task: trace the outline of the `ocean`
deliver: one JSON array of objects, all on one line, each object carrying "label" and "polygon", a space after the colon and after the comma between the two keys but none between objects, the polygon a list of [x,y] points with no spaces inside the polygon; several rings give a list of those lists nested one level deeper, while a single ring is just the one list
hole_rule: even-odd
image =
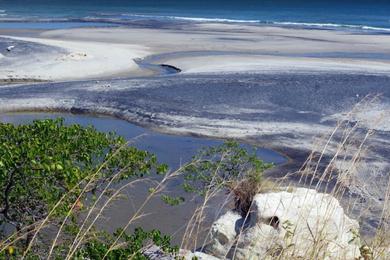
[{"label": "ocean", "polygon": [[390,1],[346,0],[307,1],[301,0],[245,0],[237,1],[227,0],[223,1],[215,0],[121,0],[85,0],[81,1],[69,0],[0,0],[0,26],[10,28],[27,25],[40,27],[39,25],[50,27],[54,24],[65,27],[71,25],[78,26],[94,24],[119,25],[125,25],[137,21],[180,21],[184,22],[197,21],[210,21],[236,23],[272,24],[283,26],[306,27],[312,28],[335,29],[374,31],[390,32]]}]

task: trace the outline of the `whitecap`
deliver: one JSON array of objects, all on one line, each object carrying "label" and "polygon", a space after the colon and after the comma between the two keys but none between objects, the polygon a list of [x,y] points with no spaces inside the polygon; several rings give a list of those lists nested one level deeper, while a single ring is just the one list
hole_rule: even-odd
[{"label": "whitecap", "polygon": [[318,23],[298,22],[272,22],[272,24],[278,25],[295,26],[299,26],[317,28],[343,28],[347,29],[364,30],[385,31],[390,31],[390,28],[378,27],[363,25],[340,24],[332,23]]}]

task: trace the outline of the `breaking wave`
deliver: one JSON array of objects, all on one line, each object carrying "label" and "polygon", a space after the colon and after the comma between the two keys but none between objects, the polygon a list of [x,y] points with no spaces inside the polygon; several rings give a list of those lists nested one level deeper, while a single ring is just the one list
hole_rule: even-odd
[{"label": "breaking wave", "polygon": [[351,24],[325,23],[281,21],[268,21],[252,19],[240,19],[204,17],[196,17],[161,15],[151,15],[127,13],[98,13],[92,16],[78,17],[42,18],[38,17],[8,17],[5,10],[0,10],[0,22],[37,22],[44,23],[57,22],[98,23],[115,24],[122,25],[131,24],[138,21],[159,21],[172,22],[176,21],[202,23],[242,23],[247,24],[270,25],[299,28],[337,30],[370,31],[375,32],[390,33],[390,28],[365,25]]}]

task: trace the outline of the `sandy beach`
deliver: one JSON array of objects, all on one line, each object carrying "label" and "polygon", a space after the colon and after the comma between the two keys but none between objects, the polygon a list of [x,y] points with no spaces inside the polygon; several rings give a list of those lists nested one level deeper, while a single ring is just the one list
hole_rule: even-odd
[{"label": "sandy beach", "polygon": [[128,44],[107,44],[77,41],[56,40],[39,38],[8,37],[6,38],[17,42],[21,41],[28,42],[35,44],[41,44],[43,49],[46,46],[57,48],[57,52],[44,52],[40,55],[27,59],[24,57],[16,57],[7,64],[7,68],[0,71],[0,78],[5,79],[9,78],[16,79],[20,78],[46,80],[70,80],[94,78],[113,76],[129,73],[133,75],[141,75],[140,70],[134,61],[134,59],[145,56],[150,54],[146,47]]},{"label": "sandy beach", "polygon": [[3,52],[0,61],[0,79],[5,80],[31,79],[48,81],[89,79],[113,77],[128,77],[147,76],[154,73],[149,69],[136,65],[135,60],[145,60],[154,65],[163,64],[173,65],[186,74],[207,73],[266,72],[334,72],[388,74],[390,70],[390,39],[385,35],[362,35],[339,31],[321,30],[310,30],[248,25],[195,23],[178,27],[157,29],[143,28],[87,28],[41,31],[35,32],[34,37],[18,37],[2,34],[1,38],[16,46],[15,53],[21,43],[39,44],[38,52],[31,51],[27,55],[11,55]]}]

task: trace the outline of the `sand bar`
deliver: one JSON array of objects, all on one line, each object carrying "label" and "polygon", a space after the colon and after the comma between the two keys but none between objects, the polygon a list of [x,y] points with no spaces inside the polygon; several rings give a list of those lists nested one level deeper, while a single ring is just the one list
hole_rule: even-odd
[{"label": "sand bar", "polygon": [[12,59],[5,56],[0,59],[8,62],[0,62],[0,78],[32,78],[46,80],[72,80],[119,76],[130,77],[152,75],[151,71],[137,65],[134,60],[162,54],[162,58],[152,60],[154,64],[169,64],[181,69],[183,73],[221,73],[250,72],[311,72],[328,72],[389,74],[390,68],[390,37],[386,35],[357,34],[345,31],[317,30],[309,30],[262,26],[225,24],[202,24],[184,25],[178,28],[163,28],[159,29],[123,27],[115,28],[86,28],[40,31],[33,37],[12,37],[16,41],[25,41],[60,48],[63,52],[41,54],[33,59],[27,59],[22,56]]}]

